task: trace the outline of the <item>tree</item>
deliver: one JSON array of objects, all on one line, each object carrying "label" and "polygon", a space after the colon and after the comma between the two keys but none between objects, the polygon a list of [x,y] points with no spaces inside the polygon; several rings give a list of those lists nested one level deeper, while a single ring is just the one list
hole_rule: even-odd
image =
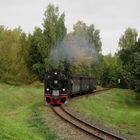
[{"label": "tree", "polygon": [[126,29],[124,33],[119,40],[119,44],[118,44],[121,49],[123,49],[134,46],[137,40],[137,36],[138,34],[136,30],[137,29],[130,28],[130,27]]},{"label": "tree", "polygon": [[119,53],[119,57],[122,63],[123,72],[122,75],[123,73],[123,78],[124,78],[127,84],[127,87],[133,89],[137,90],[135,91],[140,91],[140,43],[139,41],[135,43],[135,46],[120,50]]},{"label": "tree", "polygon": [[[102,63],[102,67],[101,72],[102,70],[101,77],[101,85],[104,87],[110,86],[113,87],[111,86],[117,87],[121,85],[119,84],[123,84],[122,83],[121,69],[120,62],[118,60],[117,54],[116,56],[112,56],[110,53],[109,55],[103,56]],[[118,83],[118,79],[120,79],[121,81],[121,83]]]},{"label": "tree", "polygon": [[93,35],[93,41],[95,45],[95,47],[98,53],[99,52],[100,53],[101,52],[101,48],[102,44],[100,36],[100,32],[97,28],[97,31],[96,29]]},{"label": "tree", "polygon": [[34,73],[39,76],[40,80],[44,79],[43,78],[44,73],[45,69],[44,64],[44,60],[43,56],[44,52],[42,51],[45,51],[43,45],[44,44],[43,39],[43,34],[41,29],[36,27],[33,33],[33,35],[30,34],[28,38],[29,45],[28,52],[28,60],[27,58],[28,67],[32,73]]},{"label": "tree", "polygon": [[55,47],[56,47],[57,43],[60,43],[58,42],[62,41],[66,34],[66,29],[64,21],[65,19],[64,20],[65,16],[65,15],[63,12],[60,16],[59,12],[59,8],[54,6],[54,5],[49,4],[47,7],[47,8],[44,14],[43,30],[44,40],[44,48],[46,49],[45,53],[45,57],[49,58],[48,57],[50,49],[50,48]]},{"label": "tree", "polygon": [[[90,51],[89,56],[92,56],[92,61],[89,65],[85,65],[84,67],[83,63],[80,67],[77,68],[82,70],[81,71],[81,72],[87,75],[87,74],[90,75],[96,75],[97,82],[100,78],[101,66],[99,62],[101,58],[101,53],[100,55],[102,43],[101,42],[100,36],[100,32],[97,28],[96,30],[93,24],[92,24],[88,26],[89,25],[85,25],[87,24],[81,21],[78,21],[73,27],[74,31],[70,33],[70,36],[76,36],[76,35],[80,37],[85,38],[88,42],[87,46],[85,46],[86,50]],[[88,48],[93,48],[91,49]]]},{"label": "tree", "polygon": [[15,82],[16,84],[16,81],[21,82],[26,82],[28,78],[28,72],[25,60],[26,50],[27,43],[26,34],[24,33],[23,32],[20,27],[13,30],[8,30],[10,29],[1,26],[0,29],[0,80],[8,82]]},{"label": "tree", "polygon": [[29,38],[29,44],[30,44],[28,56],[28,66],[31,72],[34,74],[38,75],[40,80],[43,80],[44,75],[45,71],[49,69],[50,65],[52,62],[49,55],[52,48],[57,46],[57,42],[58,44],[64,37],[66,33],[66,29],[64,21],[65,16],[64,13],[60,14],[59,13],[59,8],[54,6],[54,5],[49,4],[47,7],[47,8],[44,13],[43,25],[43,29],[41,31],[41,29],[36,27],[32,35],[30,33]]},{"label": "tree", "polygon": [[119,41],[119,45],[121,49],[120,50],[118,53],[120,59],[122,64],[122,71],[123,79],[128,88],[134,89],[138,91],[140,91],[140,59],[140,40],[139,38],[137,42],[137,38],[138,34],[136,30],[137,29],[128,28],[124,33],[123,37],[122,35]]},{"label": "tree", "polygon": [[76,34],[80,36],[82,36],[89,40],[89,43],[93,45],[94,48],[95,46],[96,51],[99,52],[101,51],[101,47],[102,45],[100,36],[100,32],[97,28],[96,30],[93,24],[92,24],[88,26],[83,22],[82,21],[78,21],[73,27],[74,31],[72,34]]}]

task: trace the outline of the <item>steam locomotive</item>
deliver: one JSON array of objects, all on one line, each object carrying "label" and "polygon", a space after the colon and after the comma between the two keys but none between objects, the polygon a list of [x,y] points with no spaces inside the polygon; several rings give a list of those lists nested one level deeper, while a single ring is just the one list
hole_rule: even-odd
[{"label": "steam locomotive", "polygon": [[66,103],[70,97],[79,95],[84,94],[88,94],[93,92],[96,88],[94,82],[94,78],[87,76],[73,75],[65,71],[61,71],[57,69],[53,69],[55,70],[48,71],[45,76],[44,82],[44,94],[45,102],[46,104],[55,105],[60,105]]}]

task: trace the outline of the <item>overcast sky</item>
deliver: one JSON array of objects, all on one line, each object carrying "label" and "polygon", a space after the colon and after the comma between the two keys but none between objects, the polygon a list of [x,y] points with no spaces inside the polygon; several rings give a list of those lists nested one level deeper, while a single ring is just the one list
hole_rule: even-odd
[{"label": "overcast sky", "polygon": [[12,29],[20,25],[24,32],[28,33],[33,31],[35,26],[37,26],[42,27],[43,17],[44,11],[49,3],[51,3],[59,7],[60,11],[61,12],[65,12],[65,23],[68,30],[68,31],[72,31],[73,25],[74,24],[79,20],[81,20],[88,24],[86,25],[94,24],[96,29],[99,29],[100,31],[101,38],[102,42],[102,50],[103,54],[107,54],[111,52],[112,54],[117,50],[118,46],[118,42],[119,38],[126,28],[129,27],[136,28],[140,36],[140,0],[0,0],[0,25],[3,25]]}]

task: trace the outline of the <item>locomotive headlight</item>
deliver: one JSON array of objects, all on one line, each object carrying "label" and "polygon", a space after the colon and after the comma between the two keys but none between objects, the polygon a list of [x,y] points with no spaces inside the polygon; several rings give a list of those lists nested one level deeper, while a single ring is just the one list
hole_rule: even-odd
[{"label": "locomotive headlight", "polygon": [[67,89],[63,88],[62,91],[65,91]]},{"label": "locomotive headlight", "polygon": [[58,81],[56,80],[54,80],[54,84],[58,84]]},{"label": "locomotive headlight", "polygon": [[49,91],[49,88],[45,89],[48,91]]},{"label": "locomotive headlight", "polygon": [[57,72],[53,73],[56,75],[57,75]]}]

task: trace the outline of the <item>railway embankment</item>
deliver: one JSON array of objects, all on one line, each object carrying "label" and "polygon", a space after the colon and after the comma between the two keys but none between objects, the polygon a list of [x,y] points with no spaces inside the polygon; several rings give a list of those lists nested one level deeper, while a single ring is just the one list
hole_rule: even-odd
[{"label": "railway embankment", "polygon": [[76,99],[72,99],[67,106],[77,114],[85,118],[89,121],[90,119],[90,121],[100,125],[103,127],[112,131],[123,133],[125,135],[129,135],[135,138],[135,135],[139,140],[140,136],[140,117],[139,119],[140,113],[140,109],[139,105],[136,101],[134,92],[130,90],[124,89],[110,89],[112,90],[104,91],[105,94],[96,94],[96,96],[84,96]]}]

